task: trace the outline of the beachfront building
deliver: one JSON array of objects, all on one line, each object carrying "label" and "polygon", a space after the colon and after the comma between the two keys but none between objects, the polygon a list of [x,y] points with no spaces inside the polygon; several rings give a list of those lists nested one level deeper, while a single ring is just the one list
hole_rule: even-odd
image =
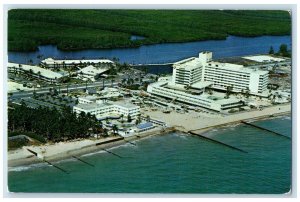
[{"label": "beachfront building", "polygon": [[193,57],[174,63],[173,68],[172,85],[181,85],[196,86],[198,85],[203,86],[200,82],[211,82],[210,87],[216,89],[226,91],[230,87],[232,92],[244,92],[248,91],[253,94],[261,94],[267,90],[268,78],[268,71],[264,71],[260,70],[247,68],[242,65],[238,65],[229,63],[223,63],[212,61],[212,52],[207,51],[199,53],[199,58]]},{"label": "beachfront building", "polygon": [[109,70],[109,68],[105,67],[98,67],[90,65],[88,66],[83,68],[77,71],[78,75],[79,78],[85,80],[89,80],[94,81],[100,77],[100,75],[101,75],[105,72]]},{"label": "beachfront building", "polygon": [[110,60],[106,59],[91,59],[85,60],[87,59],[79,60],[57,60],[52,58],[48,58],[41,61],[41,66],[48,68],[57,68],[76,67],[85,67],[91,65],[95,67],[109,67],[115,64],[114,63],[114,62]]},{"label": "beachfront building", "polygon": [[132,104],[131,103],[121,102],[115,102],[111,103],[99,101],[94,102],[86,104],[79,104],[73,107],[73,111],[78,114],[82,112],[86,113],[90,113],[91,115],[95,115],[97,119],[114,118],[119,118],[122,114],[124,117],[128,117],[128,115],[133,119],[137,118],[137,117],[140,113],[140,107]]},{"label": "beachfront building", "polygon": [[200,60],[197,60],[193,58],[190,58],[174,63],[173,68],[173,72],[172,83],[175,85],[191,85],[194,83],[201,81],[202,71],[202,65]]},{"label": "beachfront building", "polygon": [[52,71],[51,70],[42,68],[38,66],[29,65],[12,63],[8,63],[8,71],[11,73],[22,73],[27,74],[33,77],[50,82],[58,82],[58,79],[62,78],[63,76],[62,74]]},{"label": "beachfront building", "polygon": [[78,99],[78,103],[81,104],[87,104],[97,102],[95,101],[99,98],[95,96],[92,96],[88,95],[90,96],[86,96],[80,97]]},{"label": "beachfront building", "polygon": [[152,96],[156,96],[166,98],[170,100],[170,102],[172,102],[176,101],[188,104],[194,106],[202,107],[208,109],[216,111],[220,111],[229,109],[231,108],[243,106],[244,104],[241,100],[233,98],[223,99],[225,98],[213,96],[200,94],[201,95],[194,94],[184,89],[174,88],[174,86],[166,81],[161,81],[159,82],[153,83],[149,85],[148,86],[147,90]]},{"label": "beachfront building", "polygon": [[98,94],[100,94],[102,99],[106,99],[115,98],[122,97],[123,95],[120,90],[116,88],[106,87],[102,90],[101,91],[97,91]]}]

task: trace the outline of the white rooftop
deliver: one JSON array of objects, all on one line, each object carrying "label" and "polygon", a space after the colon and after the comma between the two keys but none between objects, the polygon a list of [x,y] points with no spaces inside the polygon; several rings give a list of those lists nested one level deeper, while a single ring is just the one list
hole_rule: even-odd
[{"label": "white rooftop", "polygon": [[127,102],[117,101],[119,102],[115,102],[112,104],[119,106],[130,109],[133,108],[139,107],[138,106]]},{"label": "white rooftop", "polygon": [[91,65],[88,66],[83,68],[77,71],[78,73],[82,73],[88,75],[94,76],[105,72],[109,70],[106,68],[95,67]]},{"label": "white rooftop", "polygon": [[268,74],[268,71],[266,71],[250,68],[246,67],[242,65],[240,65],[229,63],[212,62],[207,63],[209,67],[211,63],[212,68],[213,67],[219,66],[217,67],[231,71],[236,71],[250,73],[255,73],[265,75],[263,74]]},{"label": "white rooftop", "polygon": [[127,102],[117,101],[119,102],[105,102],[101,103],[97,102],[85,104],[79,104],[75,106],[74,107],[86,110],[93,110],[97,108],[99,108],[111,106],[118,106],[129,109],[137,108],[138,106],[135,105]]},{"label": "white rooftop", "polygon": [[89,96],[78,97],[80,98],[78,99],[82,99],[91,101],[95,101],[98,97],[89,95]]},{"label": "white rooftop", "polygon": [[93,110],[97,108],[108,107],[108,106],[112,106],[112,104],[108,103],[98,103],[94,102],[96,103],[81,104],[79,104],[73,107],[79,108],[85,110]]},{"label": "white rooftop", "polygon": [[285,61],[285,59],[281,58],[274,57],[267,55],[260,55],[256,56],[250,56],[244,57],[242,58],[258,62],[275,62],[273,61],[278,62]]},{"label": "white rooftop", "polygon": [[195,83],[194,83],[190,86],[193,88],[202,89],[209,86],[213,84],[213,82],[207,81],[200,81]]},{"label": "white rooftop", "polygon": [[62,77],[64,76],[56,72],[46,69],[36,66],[21,64],[21,67],[19,67],[19,64],[13,63],[8,63],[8,67],[11,67],[20,68],[26,71],[30,71],[30,69],[31,69],[33,73],[38,75],[40,71],[41,76],[51,79],[57,79]]},{"label": "white rooftop", "polygon": [[42,63],[51,64],[61,64],[66,63],[64,64],[69,64],[76,63],[74,64],[87,63],[109,63],[113,64],[114,62],[110,60],[106,59],[91,59],[75,60],[57,60],[52,58],[48,58],[46,59],[45,59],[41,61]]},{"label": "white rooftop", "polygon": [[175,69],[179,68],[183,68],[187,70],[189,70],[200,67],[201,66],[202,66],[201,62],[198,58],[194,57],[190,57],[192,58],[188,58],[174,63],[173,66]]}]

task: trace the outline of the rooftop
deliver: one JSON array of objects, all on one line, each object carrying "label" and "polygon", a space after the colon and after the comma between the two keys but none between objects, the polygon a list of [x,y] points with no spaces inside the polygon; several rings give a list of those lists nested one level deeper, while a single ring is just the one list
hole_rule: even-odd
[{"label": "rooftop", "polygon": [[139,106],[132,104],[128,102],[117,101],[119,102],[115,102],[112,104],[116,105],[126,108],[135,108]]},{"label": "rooftop", "polygon": [[91,103],[87,104],[79,104],[73,107],[78,108],[85,110],[94,110],[95,108],[99,108],[111,106],[113,105],[109,103],[100,103],[102,104],[96,103]]},{"label": "rooftop", "polygon": [[176,69],[179,68],[183,68],[187,70],[189,70],[202,66],[201,62],[198,58],[194,57],[190,57],[192,58],[188,58],[177,62],[172,66]]},{"label": "rooftop", "polygon": [[93,96],[82,96],[84,97],[79,97],[79,99],[83,99],[93,101],[94,101],[99,97]]},{"label": "rooftop", "polygon": [[225,69],[231,71],[237,71],[249,73],[266,74],[268,74],[268,71],[258,70],[259,69],[248,68],[242,65],[240,65],[229,63],[212,62],[207,63],[208,65],[209,66],[215,67],[218,66],[220,68]]},{"label": "rooftop", "polygon": [[202,89],[209,86],[213,84],[213,82],[205,81],[200,81],[195,83],[194,83],[190,86],[193,88]]},{"label": "rooftop", "polygon": [[88,66],[83,68],[77,71],[79,73],[81,73],[94,76],[98,74],[100,74],[105,72],[109,69],[105,68],[103,68],[95,67],[91,65]]},{"label": "rooftop", "polygon": [[90,59],[74,60],[57,60],[52,58],[48,58],[41,61],[42,63],[51,64],[61,64],[66,63],[64,64],[69,64],[76,63],[74,64],[85,63],[109,63],[113,64],[114,62],[110,60],[106,59]]},{"label": "rooftop", "polygon": [[[62,77],[64,76],[56,72],[36,66],[21,64],[12,63],[8,63],[8,67],[11,67],[20,68],[26,71],[30,71],[30,68],[34,74],[39,74],[40,71],[40,75],[46,78],[53,79],[57,79]],[[21,65],[21,67],[18,66]]]},{"label": "rooftop", "polygon": [[279,58],[267,55],[259,55],[255,56],[250,56],[244,57],[242,58],[258,62],[275,62],[273,61],[278,62],[285,61],[285,59],[281,58]]},{"label": "rooftop", "polygon": [[139,107],[135,105],[130,103],[120,101],[118,102],[105,102],[99,103],[99,102],[84,104],[79,104],[73,107],[79,108],[85,110],[93,110],[97,108],[99,108],[111,106],[119,106],[130,109],[131,108],[135,108]]}]

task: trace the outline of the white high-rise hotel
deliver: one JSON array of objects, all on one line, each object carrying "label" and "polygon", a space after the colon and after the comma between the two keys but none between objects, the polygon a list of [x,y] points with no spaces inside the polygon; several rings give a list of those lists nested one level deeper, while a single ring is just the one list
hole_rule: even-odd
[{"label": "white high-rise hotel", "polygon": [[201,52],[198,58],[193,57],[174,63],[173,70],[172,85],[191,85],[197,82],[204,81],[208,82],[212,82],[212,88],[223,90],[226,90],[228,86],[232,87],[232,91],[239,92],[244,91],[245,93],[248,89],[252,93],[257,94],[262,93],[267,90],[268,78],[268,71],[264,71],[252,69],[239,65],[227,63],[221,63],[212,61],[212,52]]},{"label": "white high-rise hotel", "polygon": [[[173,68],[173,74],[171,78],[161,78],[155,83],[148,85],[147,91],[152,95],[174,100],[196,106],[198,106],[217,111],[227,110],[228,109],[243,106],[243,102],[239,99],[235,98],[222,98],[205,94],[204,92],[206,87],[222,90],[226,90],[231,86],[231,91],[240,92],[248,92],[252,94],[261,94],[267,90],[268,78],[268,72],[264,71],[251,69],[240,65],[225,63],[221,63],[212,61],[212,52],[201,52],[198,58],[194,57],[190,58],[174,63]],[[192,92],[196,90],[196,94]]]}]

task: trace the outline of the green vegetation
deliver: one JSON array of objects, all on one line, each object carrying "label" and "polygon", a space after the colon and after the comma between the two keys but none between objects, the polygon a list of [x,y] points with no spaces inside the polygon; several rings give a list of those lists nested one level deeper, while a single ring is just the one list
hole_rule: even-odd
[{"label": "green vegetation", "polygon": [[8,141],[8,149],[11,150],[9,149],[13,149],[22,148],[20,147],[25,146],[29,144],[29,140],[25,138],[19,138],[17,139]]},{"label": "green vegetation", "polygon": [[291,58],[291,50],[288,50],[288,48],[287,44],[281,44],[279,48],[279,50],[276,54],[274,51],[273,47],[271,45],[269,52],[269,54],[274,54],[280,56],[287,57]]},{"label": "green vegetation", "polygon": [[8,137],[11,137],[20,135],[24,135],[34,139],[42,143],[46,143],[46,142],[45,138],[39,135],[32,132],[16,131],[13,132],[11,131],[8,132]]},{"label": "green vegetation", "polygon": [[269,52],[269,54],[274,54],[274,51],[273,46],[271,46]]},{"label": "green vegetation", "polygon": [[78,116],[69,108],[65,108],[59,112],[56,108],[51,109],[49,108],[42,108],[32,109],[28,107],[24,104],[21,105],[16,105],[13,109],[9,109],[8,114],[8,134],[11,136],[15,134],[23,134],[38,140],[41,142],[45,142],[45,140],[56,141],[69,140],[67,139],[85,138],[90,137],[91,134],[98,134],[103,132],[102,124],[95,117],[88,114],[82,113]]},{"label": "green vegetation", "polygon": [[[288,11],[265,11],[201,10],[77,10],[71,9],[67,10],[45,9],[14,9],[9,11],[8,16],[8,51],[31,51],[36,50],[39,45],[49,44],[53,44],[62,50],[75,50],[93,48],[137,47],[144,44],[151,44],[173,42],[183,42],[215,39],[219,40],[224,39],[229,35],[243,36],[278,35],[289,35],[291,31],[291,19]],[[130,40],[131,35],[136,35],[146,37],[142,40]]]},{"label": "green vegetation", "polygon": [[279,50],[277,54],[282,56],[285,57],[291,57],[291,50],[288,50],[287,45],[285,44],[281,44]]}]

